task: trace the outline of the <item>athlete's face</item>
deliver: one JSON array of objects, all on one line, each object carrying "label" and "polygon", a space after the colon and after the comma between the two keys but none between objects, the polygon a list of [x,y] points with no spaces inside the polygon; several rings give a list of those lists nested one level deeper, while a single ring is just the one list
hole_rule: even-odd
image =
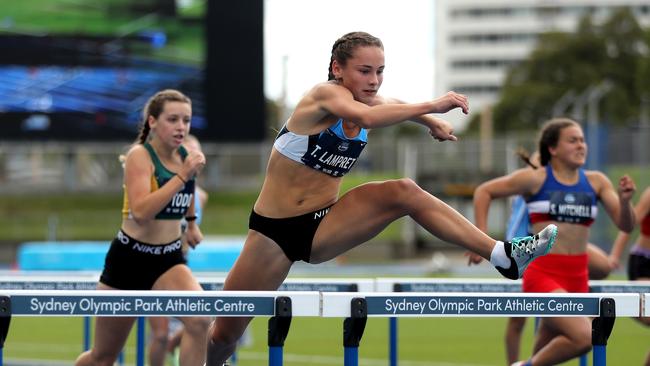
[{"label": "athlete's face", "polygon": [[340,67],[340,72],[338,76],[342,79],[342,84],[351,91],[355,99],[360,102],[367,104],[372,104],[383,81],[384,61],[384,53],[381,48],[374,46],[360,46],[355,49],[351,58],[347,60],[346,65]]},{"label": "athlete's face", "polygon": [[150,126],[156,137],[164,144],[172,148],[176,148],[182,144],[190,129],[191,117],[191,107],[188,103],[173,101],[169,101],[165,103],[162,111],[158,118],[149,117]]},{"label": "athlete's face", "polygon": [[585,164],[588,150],[587,147],[582,129],[577,125],[571,125],[571,126],[563,128],[560,133],[557,146],[549,148],[549,150],[553,159],[557,159],[572,167],[578,168]]}]

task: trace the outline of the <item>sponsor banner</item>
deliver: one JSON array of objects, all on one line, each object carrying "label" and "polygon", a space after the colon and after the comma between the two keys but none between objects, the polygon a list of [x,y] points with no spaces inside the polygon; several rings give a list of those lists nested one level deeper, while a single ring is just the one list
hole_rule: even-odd
[{"label": "sponsor banner", "polygon": [[430,282],[432,283],[396,283],[395,291],[404,292],[495,292],[518,293],[522,291],[520,283],[473,283],[469,282],[463,283],[443,283],[445,282],[436,283]]},{"label": "sponsor banner", "polygon": [[0,282],[0,290],[95,290],[97,286],[97,281],[13,281],[9,282]]},{"label": "sponsor banner", "polygon": [[274,315],[274,297],[245,297],[175,296],[155,296],[125,297],[121,296],[65,295],[60,296],[50,295],[11,295],[12,315],[50,315],[73,316],[92,315],[131,316],[152,315],[179,316],[184,315],[197,316],[201,315],[216,316],[241,316]]},{"label": "sponsor banner", "polygon": [[429,314],[442,315],[497,315],[501,314],[505,316],[516,315],[566,315],[599,316],[599,299],[591,297],[561,297],[557,298],[539,297],[481,297],[447,296],[443,297],[435,296],[428,297],[420,296],[407,297],[403,296],[366,296],[368,315],[425,315]]},{"label": "sponsor banner", "polygon": [[[305,291],[338,292],[356,292],[358,287],[356,283],[304,283],[293,283],[283,283],[278,289],[278,291]],[[201,282],[202,288],[207,291],[219,291],[223,290],[224,282]]]},{"label": "sponsor banner", "polygon": [[606,284],[602,285],[590,285],[590,291],[596,293],[650,293],[650,284],[641,285],[631,284],[622,284],[618,285],[612,284]]}]

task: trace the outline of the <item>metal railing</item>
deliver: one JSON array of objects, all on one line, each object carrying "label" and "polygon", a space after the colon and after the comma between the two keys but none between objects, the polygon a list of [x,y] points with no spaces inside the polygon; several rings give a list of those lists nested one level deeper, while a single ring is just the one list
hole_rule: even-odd
[{"label": "metal railing", "polygon": [[[515,156],[516,149],[522,145],[530,150],[535,148],[535,134],[502,136],[491,140],[488,147],[476,138],[464,138],[455,143],[437,143],[427,136],[403,138],[383,134],[370,137],[371,142],[362,155],[354,172],[408,176],[415,179],[431,192],[454,195],[454,189],[463,189],[459,185],[449,191],[451,185],[479,183],[488,178],[507,173],[522,166]],[[57,192],[91,191],[102,192],[114,192],[122,189],[122,169],[118,157],[128,149],[128,143],[9,142],[0,142],[0,193],[48,191]],[[208,162],[200,178],[202,185],[209,189],[234,190],[258,189],[261,184],[271,147],[271,142],[241,144],[219,144],[204,142],[203,147]],[[600,149],[597,153],[602,157],[599,169],[604,170],[616,166],[636,166],[642,169],[650,165],[650,127],[631,130],[611,130],[601,133]],[[485,150],[491,152],[491,159],[482,159]]]}]

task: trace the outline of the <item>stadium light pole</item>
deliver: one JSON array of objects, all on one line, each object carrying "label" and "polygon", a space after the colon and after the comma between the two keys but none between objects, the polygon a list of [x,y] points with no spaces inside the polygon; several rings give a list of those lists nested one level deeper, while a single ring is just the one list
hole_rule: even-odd
[{"label": "stadium light pole", "polygon": [[592,153],[588,155],[590,164],[588,165],[593,169],[600,169],[600,153],[599,132],[598,134],[600,119],[599,104],[603,97],[612,89],[613,85],[608,79],[599,84],[588,89],[587,100],[587,121],[589,128],[587,141],[591,147]]},{"label": "stadium light pole", "polygon": [[552,110],[552,116],[553,118],[562,116],[568,108],[575,100],[577,96],[575,90],[570,89],[561,96],[554,104]]},{"label": "stadium light pole", "polygon": [[580,94],[573,98],[573,107],[571,111],[571,117],[580,123],[584,121],[584,110],[587,103],[589,93],[591,92],[592,86],[590,86],[584,91]]}]

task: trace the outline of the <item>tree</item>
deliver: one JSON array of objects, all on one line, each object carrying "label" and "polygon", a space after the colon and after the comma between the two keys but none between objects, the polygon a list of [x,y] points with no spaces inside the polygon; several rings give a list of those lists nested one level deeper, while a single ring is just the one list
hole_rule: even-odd
[{"label": "tree", "polygon": [[[536,129],[542,121],[552,117],[553,107],[564,94],[572,90],[577,95],[607,80],[612,86],[600,103],[601,122],[616,125],[624,125],[638,120],[642,95],[650,98],[650,87],[648,83],[650,72],[650,62],[647,58],[650,47],[650,32],[644,32],[629,9],[621,8],[614,13],[603,24],[595,25],[591,14],[582,17],[575,33],[550,32],[540,35],[537,45],[527,59],[510,69],[494,109],[494,126],[497,131]],[[476,129],[476,119],[470,124],[470,129]]]}]

